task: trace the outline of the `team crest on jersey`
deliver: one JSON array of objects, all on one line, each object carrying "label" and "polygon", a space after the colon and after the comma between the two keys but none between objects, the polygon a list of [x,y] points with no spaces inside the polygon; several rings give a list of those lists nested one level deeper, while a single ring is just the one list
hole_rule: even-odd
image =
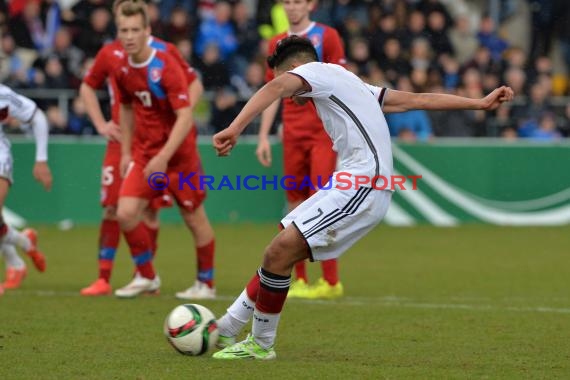
[{"label": "team crest on jersey", "polygon": [[152,82],[157,82],[161,79],[162,73],[162,69],[158,68],[154,67],[156,68],[152,68],[150,72],[150,78]]},{"label": "team crest on jersey", "polygon": [[310,36],[310,39],[312,43],[315,48],[318,48],[321,44],[322,43],[321,36],[317,34]]},{"label": "team crest on jersey", "polygon": [[119,58],[122,59],[124,56],[124,52],[120,50],[113,50],[113,54]]}]

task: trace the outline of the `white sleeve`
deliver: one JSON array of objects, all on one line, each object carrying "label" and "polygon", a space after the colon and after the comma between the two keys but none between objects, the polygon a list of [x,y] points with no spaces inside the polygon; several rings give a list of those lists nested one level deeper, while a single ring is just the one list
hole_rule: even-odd
[{"label": "white sleeve", "polygon": [[47,149],[49,132],[49,128],[46,116],[42,110],[37,109],[30,122],[32,127],[35,140],[36,148],[36,162],[48,160],[48,154]]},{"label": "white sleeve", "polygon": [[367,83],[364,84],[369,88],[369,89],[378,101],[380,105],[381,108],[383,108],[385,96],[388,90],[387,88],[374,86]]},{"label": "white sleeve", "polygon": [[334,87],[334,76],[327,75],[328,69],[326,65],[320,62],[311,62],[297,67],[289,72],[300,77],[310,85],[311,90],[299,95],[316,98],[324,98],[328,97],[333,93]]},{"label": "white sleeve", "polygon": [[10,116],[16,119],[22,123],[29,123],[34,115],[34,113],[37,108],[36,103],[30,99],[16,93],[7,87],[5,85],[1,95],[4,100],[8,102],[9,112]]}]

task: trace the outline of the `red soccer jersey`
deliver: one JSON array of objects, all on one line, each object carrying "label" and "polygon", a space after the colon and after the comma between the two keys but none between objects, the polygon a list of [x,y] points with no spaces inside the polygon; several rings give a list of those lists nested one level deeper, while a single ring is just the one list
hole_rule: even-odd
[{"label": "red soccer jersey", "polygon": [[[319,118],[314,105],[311,101],[302,106],[296,104],[289,98],[283,100],[283,111],[282,116],[284,128],[284,140],[309,139],[329,139]],[[319,23],[313,23],[304,33],[298,34],[311,40],[317,52],[320,62],[339,64],[344,66],[346,62],[343,45],[339,35],[335,29]],[[268,54],[271,55],[275,50],[278,41],[288,36],[289,32],[284,32],[274,37],[270,40],[268,48]],[[275,77],[273,72],[267,65],[265,78],[268,83]]]},{"label": "red soccer jersey", "polygon": [[[154,48],[150,57],[146,62],[138,64],[132,63],[128,57],[124,58],[122,64],[115,75],[117,87],[119,91],[121,104],[132,104],[135,116],[132,149],[133,159],[141,161],[147,161],[159,152],[165,144],[177,118],[175,111],[190,105],[188,95],[188,84],[182,69],[176,60],[172,55]],[[171,161],[192,151],[193,145],[183,143],[180,147]]]},{"label": "red soccer jersey", "polygon": [[[123,61],[126,54],[119,40],[115,40],[101,48],[95,58],[93,65],[84,78],[83,81],[91,87],[97,89],[102,88],[108,78],[108,87],[112,109],[112,120],[119,125],[119,110],[120,100],[116,98],[118,92],[115,81],[114,76]],[[188,84],[191,84],[197,77],[196,73],[183,58],[177,48],[172,44],[164,41],[155,37],[151,37],[148,42],[152,47],[160,51],[165,51],[173,56],[185,72]]]}]

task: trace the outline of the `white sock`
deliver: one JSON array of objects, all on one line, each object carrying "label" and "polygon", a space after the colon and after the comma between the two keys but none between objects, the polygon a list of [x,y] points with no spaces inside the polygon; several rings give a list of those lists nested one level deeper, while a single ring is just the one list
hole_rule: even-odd
[{"label": "white sock", "polygon": [[218,328],[220,335],[231,337],[237,336],[245,324],[248,322],[252,315],[255,307],[255,302],[250,299],[245,288],[231,306],[227,309],[227,313],[222,316],[218,321]]},{"label": "white sock", "polygon": [[25,251],[29,250],[31,246],[31,242],[27,237],[17,230],[11,227],[12,226],[7,226],[8,228],[7,232],[4,236],[2,242],[5,243],[18,246]]},{"label": "white sock", "polygon": [[271,348],[274,344],[276,336],[277,328],[280,318],[280,314],[273,314],[263,313],[256,309],[255,310],[253,316],[253,323],[252,334],[255,340],[259,345],[265,349]]},{"label": "white sock", "polygon": [[20,270],[26,267],[25,263],[22,258],[18,254],[16,248],[10,244],[3,243],[0,248],[4,254],[6,265],[8,267]]}]

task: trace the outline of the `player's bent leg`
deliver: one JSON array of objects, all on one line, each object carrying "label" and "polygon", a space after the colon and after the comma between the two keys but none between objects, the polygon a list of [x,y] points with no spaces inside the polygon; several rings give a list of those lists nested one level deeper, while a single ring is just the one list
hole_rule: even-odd
[{"label": "player's bent leg", "polygon": [[290,225],[276,236],[265,251],[263,265],[258,271],[260,285],[254,311],[254,320],[252,333],[243,341],[227,347],[212,356],[217,359],[235,360],[240,359],[249,359],[268,360],[276,358],[274,347],[277,327],[290,284],[292,267],[297,261],[309,258],[309,249],[303,237],[294,225]]},{"label": "player's bent leg", "polygon": [[152,263],[152,256],[150,238],[146,229],[141,221],[143,211],[148,205],[148,200],[135,197],[120,197],[117,217],[120,225],[130,249],[133,260],[140,276],[136,276],[129,284],[115,291],[116,296],[122,298],[132,298],[144,293],[158,294],[160,286],[160,278],[155,273]]},{"label": "player's bent leg", "polygon": [[183,291],[175,293],[177,298],[186,300],[197,299],[211,299],[215,298],[216,294],[214,283],[214,269],[215,241],[213,229],[206,214],[204,206],[201,205],[194,210],[190,211],[181,207],[181,214],[194,239],[196,247],[197,269],[197,278],[192,286]]}]

